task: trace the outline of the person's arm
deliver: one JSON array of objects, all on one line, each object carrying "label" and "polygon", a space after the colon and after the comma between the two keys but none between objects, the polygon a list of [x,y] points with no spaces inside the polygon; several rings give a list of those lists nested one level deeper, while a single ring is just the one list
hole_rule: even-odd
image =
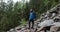
[{"label": "person's arm", "polygon": [[33,11],[34,19],[35,21],[36,19],[36,15]]}]

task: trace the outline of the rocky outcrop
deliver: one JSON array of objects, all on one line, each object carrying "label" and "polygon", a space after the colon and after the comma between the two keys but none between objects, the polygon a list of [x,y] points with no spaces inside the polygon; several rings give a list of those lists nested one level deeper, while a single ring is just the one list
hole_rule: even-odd
[{"label": "rocky outcrop", "polygon": [[[57,5],[53,8],[49,10],[45,13],[42,13],[39,20],[38,18],[35,22],[34,29],[30,29],[29,31],[28,26],[28,22],[27,24],[18,26],[12,29],[9,29],[11,30],[6,32],[34,32],[37,27],[39,28],[38,24],[45,20],[46,19],[48,19],[53,18],[51,19],[59,18],[60,16],[60,4]],[[56,20],[55,19],[55,21],[56,21]]]}]

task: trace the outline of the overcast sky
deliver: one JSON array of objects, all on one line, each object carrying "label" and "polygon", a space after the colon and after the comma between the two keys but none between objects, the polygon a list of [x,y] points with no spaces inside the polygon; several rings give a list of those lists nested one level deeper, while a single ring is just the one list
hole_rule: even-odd
[{"label": "overcast sky", "polygon": [[[23,1],[21,0],[12,0],[16,3],[18,1]],[[3,0],[7,3],[8,0]],[[29,2],[29,0],[24,0],[27,1]]]},{"label": "overcast sky", "polygon": [[[12,0],[15,2],[19,1],[21,0]],[[8,0],[3,0],[7,3]]]}]

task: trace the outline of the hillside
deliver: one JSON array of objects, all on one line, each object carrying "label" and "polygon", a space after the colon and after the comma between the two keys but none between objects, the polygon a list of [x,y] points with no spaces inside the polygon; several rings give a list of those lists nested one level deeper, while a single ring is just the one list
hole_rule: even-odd
[{"label": "hillside", "polygon": [[[44,13],[42,15],[41,13],[40,19],[38,19],[36,20],[34,25],[34,29],[30,29],[29,31],[28,27],[28,23],[24,25],[21,25],[11,29],[10,30],[9,32],[26,32],[31,31],[29,32],[34,32],[37,27],[39,27],[38,24],[40,23],[41,19],[41,18]],[[47,13],[48,12],[48,13],[51,12],[55,11],[59,8],[60,9],[60,4],[57,5],[48,11],[45,13],[48,15]],[[56,16],[59,16],[60,14],[60,11],[58,12],[59,14]],[[54,16],[54,18],[55,18],[55,17]],[[47,32],[48,32],[48,31],[47,30]],[[60,32],[60,31],[59,30],[59,32]]]}]

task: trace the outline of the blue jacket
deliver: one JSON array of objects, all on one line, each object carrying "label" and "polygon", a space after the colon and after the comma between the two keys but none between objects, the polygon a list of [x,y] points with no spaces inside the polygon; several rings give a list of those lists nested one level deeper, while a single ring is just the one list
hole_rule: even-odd
[{"label": "blue jacket", "polygon": [[29,19],[30,20],[32,20],[36,18],[36,17],[34,12],[30,12]]}]

